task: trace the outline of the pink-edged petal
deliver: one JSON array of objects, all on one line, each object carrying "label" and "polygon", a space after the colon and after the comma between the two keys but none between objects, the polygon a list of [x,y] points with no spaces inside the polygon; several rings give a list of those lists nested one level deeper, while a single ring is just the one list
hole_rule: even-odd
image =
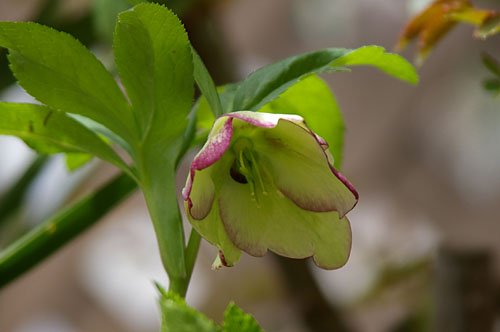
[{"label": "pink-edged petal", "polygon": [[254,148],[259,154],[261,162],[269,168],[274,182],[281,192],[288,197],[298,206],[306,210],[320,212],[337,211],[341,218],[357,204],[358,195],[354,188],[331,164],[332,158],[328,156],[328,152],[322,149],[322,145],[316,136],[309,130],[292,122],[282,119],[276,127],[261,132],[261,136],[254,139]]},{"label": "pink-edged petal", "polygon": [[[191,194],[194,184],[196,174],[200,171],[207,168],[212,165],[223,156],[230,144],[233,135],[232,118],[223,116],[218,118],[215,122],[212,128],[206,143],[200,151],[195,157],[191,165],[189,175],[185,186],[182,191],[183,198],[188,204],[188,211],[192,210],[195,203]],[[200,217],[206,211],[206,207],[199,207],[200,213],[194,213]],[[209,195],[198,194],[197,198],[204,198],[201,196],[210,196],[213,201],[213,196],[211,192]],[[199,182],[207,183],[207,179],[203,179]]]},{"label": "pink-edged petal", "polygon": [[303,123],[303,118],[297,115],[285,114],[281,114],[263,113],[247,111],[240,111],[238,112],[230,113],[223,115],[225,116],[238,119],[257,127],[271,128],[275,127],[278,123],[280,119],[285,119],[292,122]]}]

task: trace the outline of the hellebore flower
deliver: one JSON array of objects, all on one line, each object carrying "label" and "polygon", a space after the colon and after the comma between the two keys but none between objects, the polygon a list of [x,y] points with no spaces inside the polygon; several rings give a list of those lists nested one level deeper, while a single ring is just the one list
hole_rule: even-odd
[{"label": "hellebore flower", "polygon": [[318,266],[327,269],[335,269],[345,264],[349,256],[351,245],[351,231],[349,221],[344,215],[357,204],[358,195],[353,187],[333,166],[333,158],[325,141],[310,130],[300,116],[242,111],[226,114],[216,119],[205,145],[193,160],[183,195],[188,217],[193,227],[208,241],[219,249],[219,255],[214,263],[214,269],[223,265],[232,266],[239,260],[242,250],[253,256],[264,256],[268,249],[280,255],[292,258],[304,258],[312,256]]}]

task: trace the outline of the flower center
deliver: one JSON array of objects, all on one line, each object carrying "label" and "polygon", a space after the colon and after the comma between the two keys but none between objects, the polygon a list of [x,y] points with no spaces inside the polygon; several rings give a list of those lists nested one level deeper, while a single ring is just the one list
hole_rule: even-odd
[{"label": "flower center", "polygon": [[253,148],[252,142],[247,137],[241,137],[233,143],[232,149],[236,158],[230,170],[231,177],[236,181],[243,184],[249,184],[252,199],[257,200],[256,189],[258,189],[263,195],[267,195],[267,193],[261,172],[263,171],[262,166],[257,163],[258,158],[257,154]]}]

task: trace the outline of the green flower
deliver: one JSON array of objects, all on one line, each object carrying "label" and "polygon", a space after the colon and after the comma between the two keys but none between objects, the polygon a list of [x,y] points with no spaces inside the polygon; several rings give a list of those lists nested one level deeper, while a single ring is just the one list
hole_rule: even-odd
[{"label": "green flower", "polygon": [[317,265],[326,269],[335,269],[345,264],[349,256],[351,245],[351,231],[349,221],[344,215],[357,204],[358,195],[353,187],[333,166],[333,158],[328,149],[328,144],[308,128],[301,116],[241,111],[227,114],[216,119],[205,145],[193,160],[183,195],[188,217],[193,227],[208,241],[219,249],[219,254],[214,264],[214,268],[234,265],[239,260],[242,250],[253,256],[264,256],[268,249],[280,255],[292,258],[312,257]]}]

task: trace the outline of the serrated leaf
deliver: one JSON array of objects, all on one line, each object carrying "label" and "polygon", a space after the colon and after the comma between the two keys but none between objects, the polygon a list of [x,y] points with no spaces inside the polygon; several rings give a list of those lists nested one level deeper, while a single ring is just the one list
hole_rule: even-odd
[{"label": "serrated leaf", "polygon": [[94,28],[100,37],[110,42],[112,41],[118,14],[123,11],[133,6],[133,1],[127,0],[93,0],[92,3],[93,18]]},{"label": "serrated leaf", "polygon": [[0,46],[10,49],[10,56],[11,68],[22,87],[30,94],[43,103],[61,111],[83,115],[100,123],[124,138],[130,141],[136,131],[133,117],[125,97],[111,75],[98,60],[79,42],[68,34],[31,22],[0,22]]},{"label": "serrated leaf", "polygon": [[132,103],[134,114],[139,125],[142,138],[150,134],[163,141],[178,137],[184,130],[187,124],[187,116],[192,105],[193,91],[193,69],[190,45],[185,30],[178,18],[168,9],[162,5],[144,3],[120,14],[116,28],[114,42],[115,61],[123,84]]},{"label": "serrated leaf", "polygon": [[247,314],[232,302],[228,306],[225,312],[224,317],[223,328],[223,332],[265,332],[259,325],[253,316],[249,314]]},{"label": "serrated leaf", "polygon": [[160,305],[162,316],[162,323],[161,332],[220,332],[220,328],[216,324],[201,313],[192,308],[188,307],[183,299],[175,293],[171,292],[166,292],[160,288]]},{"label": "serrated leaf", "polygon": [[307,126],[328,142],[330,151],[334,157],[336,169],[340,169],[342,158],[344,126],[341,112],[337,104],[334,96],[329,87],[322,79],[315,75],[312,75],[300,81],[294,85],[284,93],[277,99],[263,106],[259,111],[263,112],[281,114],[296,114],[301,116],[306,120]]},{"label": "serrated leaf", "polygon": [[349,70],[343,65],[369,65],[374,66],[400,79],[413,83],[417,83],[418,77],[413,67],[399,55],[387,53],[382,47],[374,46],[366,46],[356,50],[337,48],[326,49],[297,55],[266,66],[249,75],[239,86],[234,99],[233,110],[257,110],[267,103],[278,97],[285,91],[300,80],[311,74]]},{"label": "serrated leaf", "polygon": [[192,105],[194,92],[193,63],[189,40],[182,24],[172,11],[158,4],[142,3],[127,11],[120,14],[115,31],[115,61],[123,84],[129,97],[139,130],[140,141],[134,154],[141,176],[141,185],[154,225],[163,262],[170,279],[182,278],[186,276],[184,257],[184,236],[175,194],[175,163],[183,147],[184,135],[188,122],[188,115]]},{"label": "serrated leaf", "polygon": [[92,132],[73,119],[62,112],[54,110],[42,105],[28,104],[23,104],[0,102],[0,134],[7,135],[13,135],[37,144],[45,144],[54,149],[54,152],[79,152],[92,154],[119,167],[126,172],[130,174],[130,169],[110,147]]}]

